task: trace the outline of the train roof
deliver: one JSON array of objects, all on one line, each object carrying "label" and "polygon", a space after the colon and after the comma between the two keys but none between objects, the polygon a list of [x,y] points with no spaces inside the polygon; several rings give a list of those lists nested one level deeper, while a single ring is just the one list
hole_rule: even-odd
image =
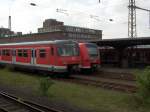
[{"label": "train roof", "polygon": [[74,42],[76,41],[68,40],[55,40],[53,41],[40,41],[28,42],[24,42],[14,43],[10,43],[0,44],[0,46],[5,46],[18,45],[30,45],[43,44],[57,44],[61,43],[59,44],[63,43],[61,44],[68,42]]}]

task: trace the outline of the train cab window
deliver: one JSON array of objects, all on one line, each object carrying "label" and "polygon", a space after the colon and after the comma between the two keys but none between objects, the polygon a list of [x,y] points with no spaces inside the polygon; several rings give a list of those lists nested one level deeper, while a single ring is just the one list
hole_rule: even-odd
[{"label": "train cab window", "polygon": [[46,56],[46,50],[44,49],[40,49],[39,52],[39,57],[41,58],[45,58]]}]

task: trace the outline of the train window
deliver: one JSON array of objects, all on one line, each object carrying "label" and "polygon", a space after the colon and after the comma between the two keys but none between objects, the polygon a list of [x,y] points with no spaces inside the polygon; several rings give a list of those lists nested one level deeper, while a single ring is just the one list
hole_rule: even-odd
[{"label": "train window", "polygon": [[51,50],[51,54],[53,57],[54,53],[54,48],[52,46]]},{"label": "train window", "polygon": [[88,52],[91,57],[97,57],[98,55],[98,48],[95,44],[87,43],[86,45]]},{"label": "train window", "polygon": [[10,56],[10,50],[5,49],[3,50],[2,51],[2,55],[5,56]]},{"label": "train window", "polygon": [[10,50],[6,50],[6,56],[10,56]]},{"label": "train window", "polygon": [[23,50],[23,57],[28,57],[28,53],[27,50]]},{"label": "train window", "polygon": [[22,50],[20,48],[18,51],[18,56],[21,57],[23,56]]},{"label": "train window", "polygon": [[0,57],[1,55],[1,49],[0,51]]},{"label": "train window", "polygon": [[45,58],[46,56],[46,50],[44,49],[40,49],[39,52],[39,57],[41,58]]},{"label": "train window", "polygon": [[78,56],[79,54],[79,50],[78,45],[73,43],[74,44],[69,44],[59,45],[57,49],[58,55],[61,56]]},{"label": "train window", "polygon": [[2,50],[2,55],[6,56],[5,55],[5,50]]}]

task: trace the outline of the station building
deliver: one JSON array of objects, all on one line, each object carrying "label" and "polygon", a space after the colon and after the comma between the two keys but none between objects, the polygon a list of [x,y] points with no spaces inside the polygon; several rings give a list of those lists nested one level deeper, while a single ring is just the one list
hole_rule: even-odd
[{"label": "station building", "polygon": [[101,62],[102,66],[113,67],[130,68],[143,68],[147,66],[150,66],[150,37],[136,37],[138,38],[133,38],[111,39],[104,39],[96,42],[99,46]]}]

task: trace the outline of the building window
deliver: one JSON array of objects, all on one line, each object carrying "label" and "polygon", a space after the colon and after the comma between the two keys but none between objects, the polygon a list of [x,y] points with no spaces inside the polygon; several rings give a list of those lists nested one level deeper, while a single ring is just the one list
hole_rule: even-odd
[{"label": "building window", "polygon": [[93,33],[94,35],[96,33],[95,30],[89,29],[89,33]]},{"label": "building window", "polygon": [[76,28],[76,32],[81,32],[81,28]]}]

